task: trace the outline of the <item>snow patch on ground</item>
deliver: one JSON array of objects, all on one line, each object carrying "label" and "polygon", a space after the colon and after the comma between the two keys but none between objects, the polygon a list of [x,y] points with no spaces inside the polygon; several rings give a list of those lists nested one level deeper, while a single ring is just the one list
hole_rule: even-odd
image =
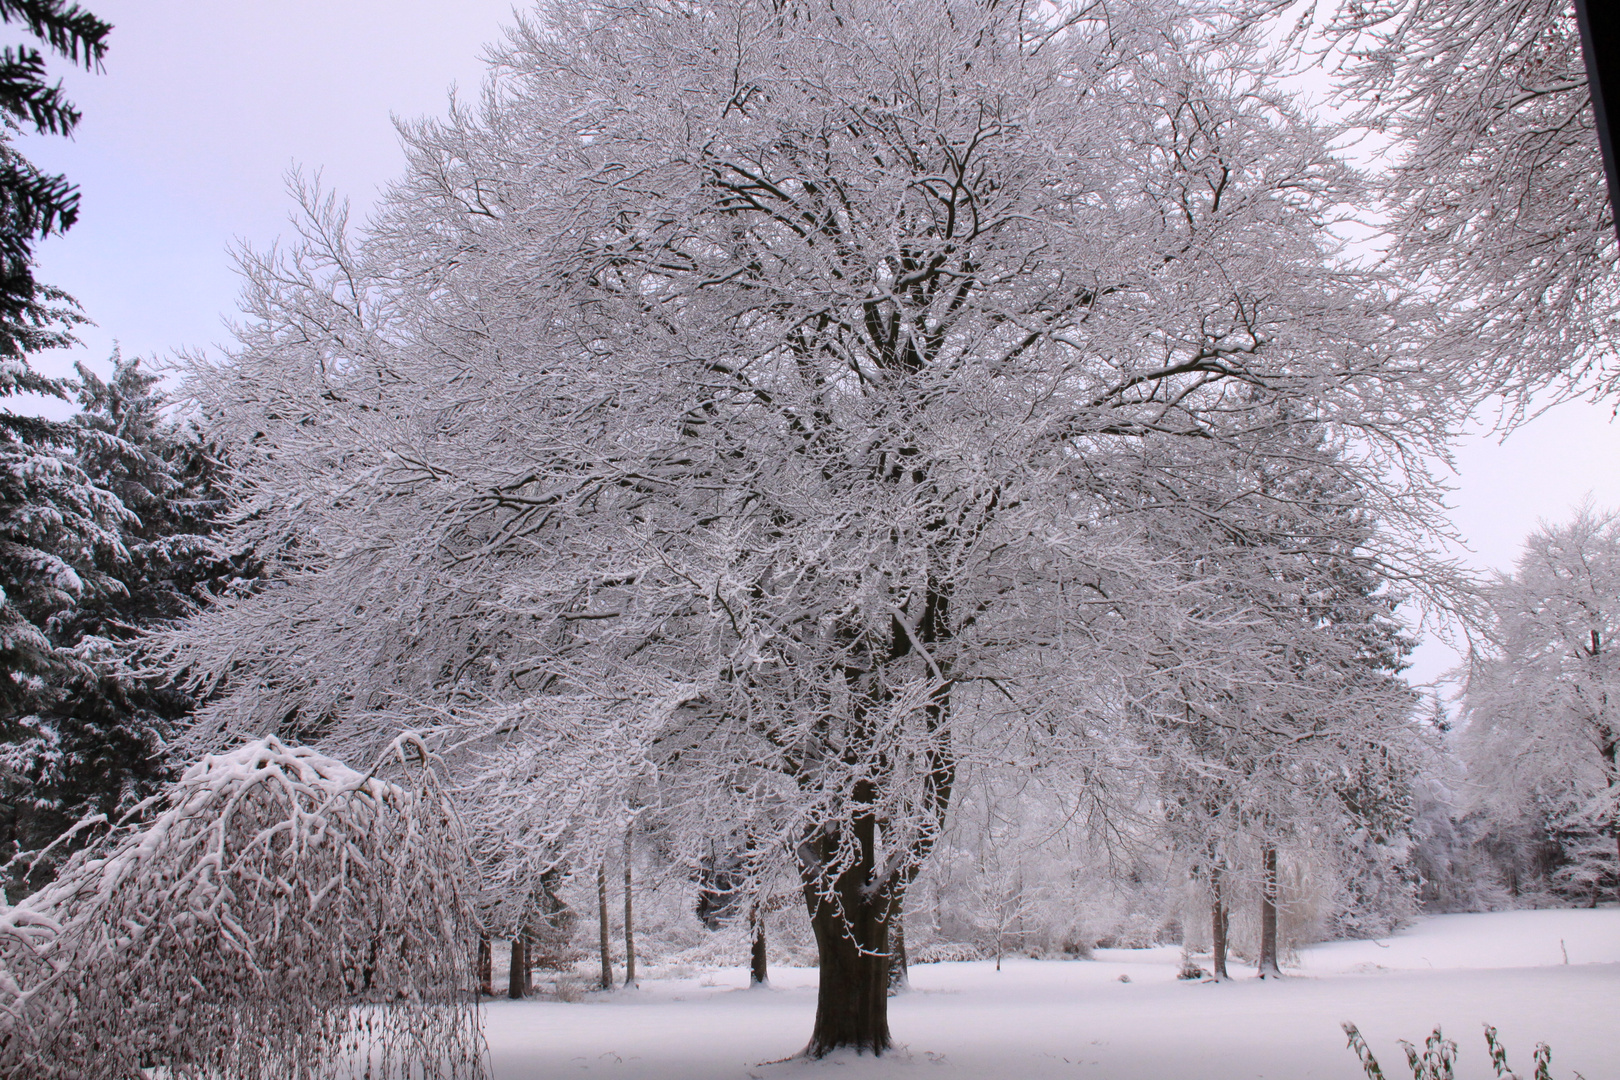
[{"label": "snow patch on ground", "polygon": [[1620,936],[1614,922],[1620,912],[1613,909],[1515,911],[1437,916],[1383,939],[1324,943],[1302,951],[1300,970],[1307,973],[1342,973],[1373,965],[1387,969],[1409,970],[1526,968],[1593,963],[1620,963]]},{"label": "snow patch on ground", "polygon": [[1393,1078],[1404,1064],[1396,1039],[1420,1040],[1438,1023],[1461,1045],[1459,1080],[1491,1077],[1480,1029],[1484,1021],[1497,1025],[1513,1066],[1527,1075],[1535,1042],[1552,1045],[1554,1077],[1620,1080],[1620,1058],[1613,1049],[1616,1008],[1620,1003],[1620,908],[1594,910],[1510,912],[1433,917],[1385,940],[1329,943],[1308,948],[1282,981],[1246,978],[1253,971],[1233,964],[1234,982],[1219,984],[1178,981],[1179,949],[1099,950],[1092,961],[1005,960],[999,973],[991,961],[914,966],[911,991],[890,1002],[896,1052],[879,1059],[844,1054],[815,1063],[794,1057],[808,1039],[815,1011],[816,970],[776,967],[770,988],[748,990],[746,970],[723,970],[686,978],[646,978],[637,990],[591,994],[579,1003],[496,1001],[487,1008],[487,1032],[497,1080],[571,1076],[642,1080],[804,1080],[837,1076],[838,1080],[1046,1080],[1236,1080],[1246,1078],[1357,1080],[1361,1074],[1338,1026],[1347,1019],[1358,1024]]}]

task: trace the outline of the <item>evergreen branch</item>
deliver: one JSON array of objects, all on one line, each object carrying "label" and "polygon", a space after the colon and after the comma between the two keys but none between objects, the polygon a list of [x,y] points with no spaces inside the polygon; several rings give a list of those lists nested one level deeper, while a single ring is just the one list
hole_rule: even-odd
[{"label": "evergreen branch", "polygon": [[8,48],[0,51],[0,108],[20,121],[30,122],[39,133],[70,135],[82,116],[77,109],[63,97],[61,84],[45,85],[46,70],[43,57],[38,50],[26,47]]},{"label": "evergreen branch", "polygon": [[88,71],[99,68],[105,56],[108,36],[113,26],[75,4],[62,0],[0,0],[0,22],[25,24],[30,32],[48,44],[54,51],[77,64],[82,62]]}]

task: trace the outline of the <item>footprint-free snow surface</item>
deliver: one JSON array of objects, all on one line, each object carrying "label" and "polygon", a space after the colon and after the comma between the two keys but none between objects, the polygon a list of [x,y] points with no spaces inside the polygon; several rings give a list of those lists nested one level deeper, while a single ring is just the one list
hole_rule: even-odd
[{"label": "footprint-free snow surface", "polygon": [[1512,1067],[1528,1077],[1535,1043],[1550,1043],[1554,1077],[1620,1080],[1620,908],[1440,915],[1379,941],[1334,942],[1307,948],[1282,980],[1261,981],[1237,964],[1228,984],[1177,981],[1179,949],[1100,950],[1091,961],[1006,961],[918,965],[911,970],[912,989],[889,1003],[895,1050],[882,1058],[841,1056],[819,1062],[789,1060],[807,1041],[815,1014],[815,970],[775,967],[770,989],[746,989],[746,971],[722,970],[687,979],[648,979],[636,990],[587,995],[581,1002],[496,1001],[486,1009],[487,1033],[497,1080],[535,1080],[576,1077],[652,1080],[868,1080],[1045,1080],[1195,1080],[1361,1078],[1339,1026],[1346,1020],[1358,1024],[1393,1080],[1407,1073],[1398,1038],[1419,1042],[1438,1024],[1460,1045],[1458,1080],[1493,1078],[1481,1033],[1484,1022],[1497,1026]]}]

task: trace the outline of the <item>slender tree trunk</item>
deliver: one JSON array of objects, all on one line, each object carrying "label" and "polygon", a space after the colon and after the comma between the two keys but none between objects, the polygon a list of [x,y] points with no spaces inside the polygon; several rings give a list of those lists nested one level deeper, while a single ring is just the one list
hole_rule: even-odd
[{"label": "slender tree trunk", "polygon": [[1228,916],[1225,904],[1223,867],[1218,862],[1211,864],[1210,873],[1212,940],[1212,971],[1214,979],[1225,980],[1229,978],[1227,970],[1227,948]]},{"label": "slender tree trunk", "polygon": [[888,995],[893,996],[909,988],[909,978],[908,961],[905,945],[904,923],[901,913],[896,911],[890,929],[890,948],[891,960],[888,979]]},{"label": "slender tree trunk", "polygon": [[1278,881],[1278,855],[1275,846],[1265,845],[1262,852],[1263,872],[1261,907],[1260,951],[1257,975],[1262,978],[1279,977],[1277,929]]},{"label": "slender tree trunk", "polygon": [[624,843],[624,934],[626,961],[626,973],[624,985],[628,988],[637,985],[635,948],[633,924],[632,873],[633,838],[633,824],[626,832]]},{"label": "slender tree trunk", "polygon": [[[1608,760],[1608,785],[1611,805],[1620,805],[1620,801],[1616,798],[1620,793],[1620,765],[1620,739],[1614,739],[1611,732],[1606,748]],[[1617,858],[1615,884],[1616,899],[1620,902],[1620,808],[1612,814],[1610,828],[1615,840]]]},{"label": "slender tree trunk", "polygon": [[[1594,718],[1611,806],[1620,806],[1620,768],[1620,732]],[[1611,813],[1610,831],[1615,843],[1617,858],[1615,884],[1616,899],[1620,902],[1620,808]],[[1595,659],[1600,654],[1601,638],[1597,631],[1592,631],[1592,654]],[[1599,888],[1595,880],[1592,907],[1596,906]]]},{"label": "slender tree trunk", "polygon": [[527,988],[527,935],[521,928],[512,939],[508,984],[508,996],[516,1001],[525,997]]},{"label": "slender tree trunk", "polygon": [[605,860],[599,864],[597,879],[598,893],[599,941],[601,968],[600,987],[604,990],[611,990],[613,986],[613,972],[612,967],[606,865]]},{"label": "slender tree trunk", "polygon": [[476,973],[479,994],[485,996],[493,996],[493,978],[492,943],[488,934],[481,934],[478,939]]},{"label": "slender tree trunk", "polygon": [[768,974],[765,921],[761,901],[756,893],[751,903],[749,916],[752,935],[752,942],[750,968],[750,986],[768,986]]}]

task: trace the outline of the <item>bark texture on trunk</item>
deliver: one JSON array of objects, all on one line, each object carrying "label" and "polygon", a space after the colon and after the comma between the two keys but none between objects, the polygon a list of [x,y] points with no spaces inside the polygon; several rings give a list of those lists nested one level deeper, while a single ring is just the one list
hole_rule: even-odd
[{"label": "bark texture on trunk", "polygon": [[[1608,777],[1608,787],[1612,806],[1620,802],[1616,798],[1620,793],[1620,738],[1616,738],[1614,732],[1605,728],[1603,735]],[[1620,809],[1612,816],[1610,828],[1615,840],[1617,860],[1616,866],[1615,889],[1616,899],[1620,901]],[[1620,229],[1619,221],[1616,229]]]},{"label": "bark texture on trunk", "polygon": [[627,830],[624,842],[624,933],[626,965],[625,987],[632,987],[637,984],[633,925],[632,874],[633,831]]},{"label": "bark texture on trunk", "polygon": [[537,948],[536,941],[532,928],[526,928],[523,937],[524,944],[523,951],[523,985],[525,997],[533,996],[535,992],[534,977]]},{"label": "bark texture on trunk", "polygon": [[527,949],[527,935],[520,930],[512,939],[508,978],[508,996],[515,1000],[524,998],[527,994],[528,976]]},{"label": "bark texture on trunk", "polygon": [[478,939],[476,971],[477,991],[480,995],[493,996],[493,976],[492,943],[488,934],[481,934]]},{"label": "bark texture on trunk", "polygon": [[1212,974],[1215,979],[1224,980],[1229,978],[1227,970],[1228,930],[1228,915],[1225,904],[1223,867],[1218,863],[1211,866],[1210,873],[1212,940]]},{"label": "bark texture on trunk", "polygon": [[909,989],[909,974],[908,959],[905,946],[904,924],[900,912],[895,912],[890,929],[890,947],[891,961],[888,980],[888,994],[892,996]]},{"label": "bark texture on trunk", "polygon": [[605,861],[599,864],[597,877],[599,929],[599,944],[601,968],[600,987],[604,990],[611,990],[613,986],[613,973],[612,966],[606,866]]},{"label": "bark texture on trunk", "polygon": [[[893,965],[888,936],[900,919],[906,889],[943,828],[957,772],[948,725],[953,681],[949,660],[942,660],[937,645],[950,639],[950,586],[930,573],[927,588],[902,605],[914,624],[894,611],[887,657],[872,653],[868,631],[847,628],[851,650],[843,673],[852,697],[840,757],[856,779],[849,789],[842,812],[804,836],[797,851],[803,889],[817,946],[820,969],[816,1021],[805,1055],[816,1059],[841,1048],[880,1055],[892,1046],[888,1017],[889,982]],[[872,705],[891,706],[882,669],[889,665],[914,663],[913,652],[919,655],[935,682],[922,711],[927,734],[922,757],[926,764],[918,797],[922,827],[894,829],[877,808],[884,785],[897,782],[889,752],[875,752],[891,737],[870,725]]]},{"label": "bark texture on trunk", "polygon": [[820,970],[815,1027],[805,1055],[816,1059],[841,1048],[878,1055],[892,1047],[887,1012],[890,968],[889,929],[898,906],[894,878],[873,884],[876,868],[876,822],[868,817],[852,823],[858,857],[851,865],[838,865],[838,837],[824,834],[803,844],[800,854],[804,893],[817,946]]},{"label": "bark texture on trunk", "polygon": [[751,904],[749,916],[752,942],[750,964],[750,986],[762,986],[768,984],[768,975],[766,937],[764,918],[761,902],[756,895]]},{"label": "bark texture on trunk", "polygon": [[892,1047],[887,1014],[890,957],[887,950],[886,904],[868,900],[840,905],[838,898],[815,897],[809,910],[820,962],[816,1023],[806,1054],[818,1058],[838,1049],[852,1048],[860,1052],[882,1053]]},{"label": "bark texture on trunk", "polygon": [[1279,976],[1277,934],[1278,874],[1277,851],[1274,846],[1266,845],[1262,851],[1263,873],[1261,903],[1260,952],[1258,964],[1258,977],[1265,978]]}]

